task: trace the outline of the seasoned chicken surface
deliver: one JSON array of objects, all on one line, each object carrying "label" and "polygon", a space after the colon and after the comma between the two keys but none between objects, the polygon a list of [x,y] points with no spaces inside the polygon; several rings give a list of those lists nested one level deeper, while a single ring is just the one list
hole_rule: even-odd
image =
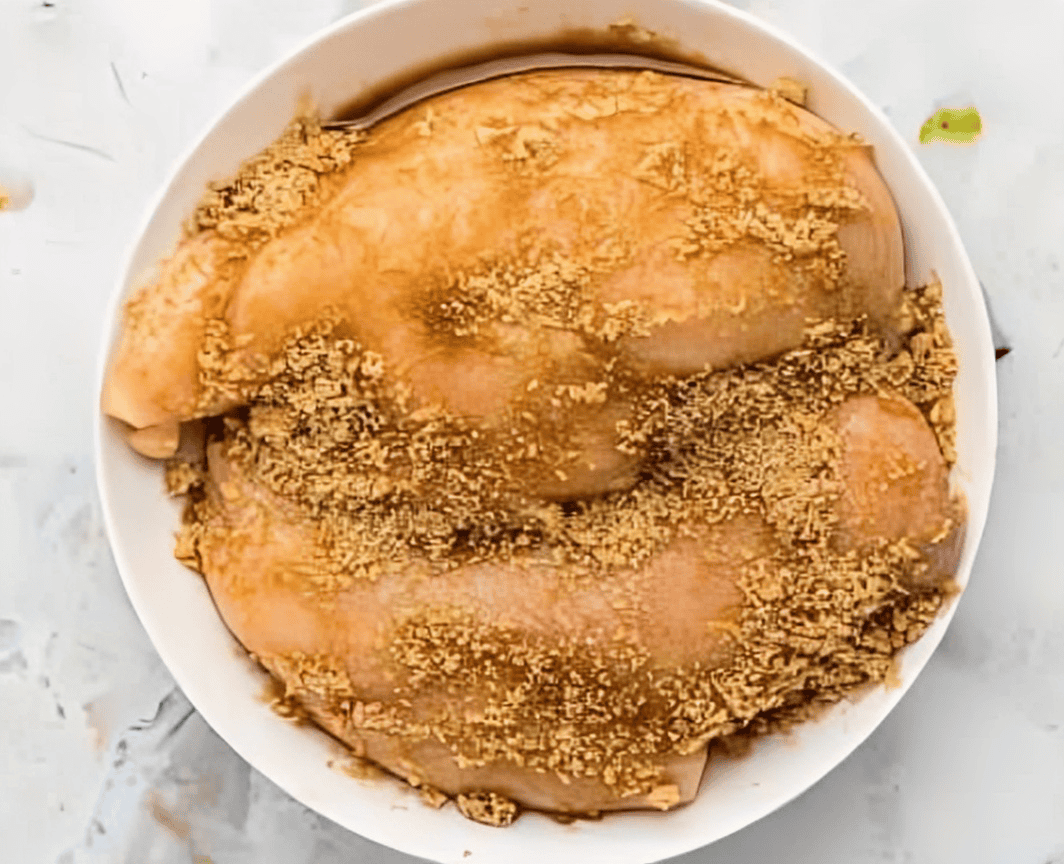
[{"label": "seasoned chicken surface", "polygon": [[[504,564],[483,561],[433,576],[427,562],[412,560],[405,568],[374,581],[359,581],[338,591],[326,606],[305,591],[304,574],[314,571],[321,554],[319,526],[255,483],[216,443],[211,451],[208,494],[217,501],[199,549],[201,566],[223,619],[249,651],[297,693],[305,690],[304,676],[329,675],[332,689],[317,690],[306,704],[313,718],[355,750],[418,785],[427,784],[450,795],[488,789],[534,808],[575,813],[654,806],[645,794],[621,797],[593,778],[563,779],[557,774],[522,769],[519,751],[483,765],[463,765],[447,747],[409,723],[393,731],[363,726],[340,706],[345,701],[389,705],[401,690],[412,714],[428,723],[442,705],[457,704],[474,713],[495,702],[501,682],[515,688],[544,686],[531,668],[511,677],[486,675],[467,681],[464,667],[410,688],[409,681],[425,671],[394,650],[409,636],[410,621],[442,631],[460,621],[504,627],[510,641],[542,643],[559,651],[574,643],[589,654],[605,650],[619,638],[646,651],[638,669],[728,668],[742,597],[740,574],[751,562],[770,559],[780,546],[770,527],[756,517],[740,516],[714,526],[694,526],[638,567],[579,582],[545,558],[531,553]],[[843,404],[832,420],[841,435],[840,471],[846,482],[839,500],[839,532],[848,545],[863,539],[926,539],[942,532],[950,509],[946,468],[931,430],[908,401],[899,398],[855,397]],[[652,761],[663,770],[655,789],[676,787],[669,805],[690,800],[696,794],[706,755],[704,744],[690,753],[662,753]],[[869,449],[889,443],[893,460],[920,467],[890,475],[866,458]],[[532,715],[514,723],[513,735],[528,734],[538,721]],[[862,502],[871,486],[880,490],[878,508]],[[328,658],[324,674],[319,664],[309,658]],[[920,484],[923,494],[913,495],[912,483]]]},{"label": "seasoned chicken surface", "polygon": [[[238,179],[213,195],[237,216],[201,223],[132,299],[103,394],[104,410],[128,424],[130,445],[155,459],[173,454],[191,421],[207,417],[204,451],[169,465],[169,488],[189,498],[176,555],[204,575],[221,615],[236,637],[283,685],[285,708],[303,712],[354,751],[482,821],[506,825],[520,806],[570,814],[675,806],[695,797],[712,742],[788,726],[859,685],[886,679],[899,649],[918,636],[939,610],[963,540],[963,508],[951,495],[953,357],[936,286],[905,291],[899,217],[867,147],[771,92],[646,73],[567,70],[519,75],[441,95],[382,123],[354,148],[350,166],[318,181],[314,207],[282,188],[294,215],[255,235],[246,214],[281,206],[276,197],[259,202]],[[295,173],[313,158],[289,159]]]},{"label": "seasoned chicken surface", "polygon": [[[604,346],[648,375],[683,374],[769,357],[800,344],[806,319],[867,316],[891,330],[904,278],[900,227],[890,196],[864,148],[805,110],[758,90],[646,73],[569,70],[511,77],[444,94],[381,124],[357,154],[356,163],[329,204],[234,268],[228,241],[209,232],[185,244],[135,300],[103,399],[106,411],[138,428],[217,412],[241,400],[240,390],[205,395],[198,379],[207,319],[223,321],[238,352],[231,360],[249,381],[260,378],[287,333],[332,311],[344,318],[353,336],[406,378],[417,400],[492,424],[533,381],[554,370],[582,383],[595,373]],[[615,458],[546,491],[559,495],[594,494],[631,483],[632,473]],[[585,418],[590,452],[612,438],[615,411]]]}]

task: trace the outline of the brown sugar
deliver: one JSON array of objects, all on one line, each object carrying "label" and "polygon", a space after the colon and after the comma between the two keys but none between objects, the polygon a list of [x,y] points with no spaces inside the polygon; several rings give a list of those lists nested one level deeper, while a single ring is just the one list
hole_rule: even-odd
[{"label": "brown sugar", "polygon": [[245,256],[321,205],[335,192],[334,176],[350,166],[363,135],[356,132],[323,130],[317,118],[308,114],[294,120],[278,140],[243,165],[235,177],[225,182],[212,183],[198,205],[185,231],[190,235],[210,229],[232,243],[233,254]]},{"label": "brown sugar", "polygon": [[495,793],[489,792],[459,794],[456,798],[456,805],[461,813],[471,820],[495,827],[504,827],[512,824],[517,815],[517,806],[511,801]]}]

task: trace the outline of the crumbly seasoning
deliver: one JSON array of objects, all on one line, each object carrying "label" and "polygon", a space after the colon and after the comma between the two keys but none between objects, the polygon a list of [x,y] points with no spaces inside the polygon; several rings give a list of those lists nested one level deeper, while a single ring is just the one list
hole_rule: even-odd
[{"label": "crumbly seasoning", "polygon": [[552,131],[537,123],[527,124],[513,124],[504,119],[492,119],[476,127],[475,136],[479,146],[491,153],[507,167],[522,175],[535,175],[547,171],[559,161],[560,149],[557,137]]},{"label": "crumbly seasoning", "polygon": [[273,671],[285,687],[281,699],[290,699],[293,695],[312,694],[329,703],[343,702],[354,698],[356,694],[343,663],[336,659],[327,655],[308,655],[301,652],[295,652],[272,659]]},{"label": "crumbly seasoning", "polygon": [[837,701],[858,685],[885,681],[892,668],[897,650],[916,640],[934,619],[943,601],[944,591],[912,592],[905,585],[907,576],[922,567],[921,555],[903,541],[877,544],[873,549],[841,555],[818,546],[795,553],[782,552],[751,564],[739,582],[746,596],[733,663],[709,673],[714,685],[740,729],[759,717],[773,717],[776,728],[806,719],[823,706]]},{"label": "crumbly seasoning", "polygon": [[455,803],[460,812],[467,818],[480,823],[496,827],[505,827],[512,824],[518,813],[517,804],[493,792],[478,792],[467,794],[460,794],[456,796]]},{"label": "crumbly seasoning", "polygon": [[203,573],[203,564],[200,554],[200,546],[210,529],[213,511],[207,503],[205,489],[206,478],[203,464],[190,462],[178,456],[167,463],[165,473],[165,483],[168,494],[173,497],[184,496],[185,501],[180,528],[176,534],[174,553],[175,558],[188,567]]},{"label": "crumbly seasoning", "polygon": [[408,392],[385,376],[381,358],[350,340],[332,338],[331,323],[294,335],[268,381],[252,393],[245,417],[229,417],[222,433],[225,457],[243,468],[245,474],[281,498],[293,501],[320,526],[321,559],[310,589],[317,591],[342,588],[351,578],[379,576],[386,567],[402,568],[415,555],[445,567],[486,556],[496,549],[529,547],[539,530],[536,517],[510,518],[514,509],[507,490],[514,486],[512,453],[483,429],[430,408],[411,411]]},{"label": "crumbly seasoning", "polygon": [[[499,429],[487,429],[430,409],[410,410],[409,394],[393,384],[379,356],[362,350],[353,340],[331,338],[332,322],[295,334],[263,385],[254,390],[245,416],[230,418],[225,427],[226,457],[239,463],[251,478],[284,499],[296,501],[322,528],[321,574],[313,588],[342,588],[351,577],[380,575],[383,561],[400,568],[413,556],[445,567],[543,550],[557,562],[590,569],[637,566],[670,541],[680,525],[723,521],[741,512],[761,512],[787,543],[820,541],[830,531],[836,482],[833,473],[838,444],[822,417],[851,394],[895,391],[910,399],[928,415],[950,457],[950,388],[956,368],[941,314],[934,312],[940,290],[934,284],[906,296],[911,329],[902,350],[887,361],[882,343],[859,324],[840,327],[831,323],[812,328],[806,345],[773,361],[648,386],[636,383],[617,366],[602,381],[560,385],[536,382]],[[642,480],[631,489],[565,505],[537,500],[520,492],[528,465],[564,466],[566,441],[537,429],[546,402],[557,400],[567,412],[606,400],[607,396],[635,404],[630,416],[617,421],[618,449],[642,458]]]},{"label": "crumbly seasoning", "polygon": [[888,364],[889,371],[884,375],[887,383],[920,408],[935,433],[946,464],[953,465],[956,461],[956,413],[952,386],[958,370],[958,363],[942,304],[942,286],[936,276],[925,285],[904,293],[901,329],[906,342]]},{"label": "crumbly seasoning", "polygon": [[231,244],[230,255],[247,257],[280,232],[318,209],[336,190],[340,175],[353,163],[357,149],[365,137],[364,132],[324,130],[315,116],[304,116],[292,121],[278,140],[244,164],[236,175],[229,180],[210,184],[186,229],[188,235],[211,229]]},{"label": "crumbly seasoning", "polygon": [[237,340],[232,337],[228,323],[222,318],[207,318],[204,322],[204,328],[197,356],[199,388],[197,406],[197,413],[207,416],[218,412],[218,408],[240,404],[248,389],[261,374],[258,370],[249,370],[236,351],[244,345],[237,345]]},{"label": "crumbly seasoning", "polygon": [[776,79],[768,88],[769,92],[775,94],[800,107],[805,107],[808,94],[808,86],[792,78],[784,76]]},{"label": "crumbly seasoning", "polygon": [[694,214],[686,223],[687,233],[673,243],[677,257],[682,261],[700,255],[714,255],[740,244],[767,249],[775,262],[802,269],[829,290],[837,287],[845,276],[846,255],[837,238],[840,225],[869,208],[862,194],[846,182],[843,158],[847,147],[856,145],[833,142],[826,145],[802,144],[809,150],[806,158],[808,178],[800,189],[781,190],[764,172],[757,160],[723,147],[687,181],[687,194],[694,205]]},{"label": "crumbly seasoning", "polygon": [[[859,685],[888,679],[897,649],[915,640],[938,613],[943,592],[912,592],[901,578],[921,566],[920,555],[903,541],[841,556],[830,548],[838,441],[821,421],[825,413],[854,393],[887,391],[905,394],[930,413],[948,395],[955,368],[947,341],[921,338],[941,324],[936,284],[908,295],[912,324],[903,351],[928,349],[921,366],[884,360],[883,345],[860,326],[823,325],[812,329],[808,345],[772,362],[697,376],[649,390],[626,435],[649,453],[650,472],[633,491],[581,503],[554,520],[542,519],[536,541],[551,548],[566,547],[570,562],[616,568],[638,563],[669,542],[683,522],[721,520],[743,512],[759,512],[783,542],[774,557],[751,564],[739,583],[747,599],[734,630],[731,659],[716,669],[656,670],[639,644],[603,637],[593,643],[547,641],[501,626],[477,622],[452,610],[425,610],[396,628],[388,651],[407,677],[393,704],[354,702],[344,678],[338,687],[320,673],[287,676],[350,717],[351,727],[446,742],[461,765],[476,766],[504,759],[566,777],[598,777],[624,795],[647,795],[661,784],[661,757],[672,752],[691,752],[709,742],[752,729],[778,728],[797,722]],[[452,706],[429,716],[409,709],[417,695],[436,688],[455,696],[491,694],[456,714]]]},{"label": "crumbly seasoning", "polygon": [[[690,204],[692,211],[684,234],[673,242],[678,259],[715,255],[741,242],[769,249],[775,261],[798,267],[830,289],[838,286],[845,274],[846,256],[838,241],[838,226],[868,210],[868,200],[846,180],[845,156],[849,150],[866,146],[857,138],[804,121],[800,110],[806,95],[800,83],[783,78],[766,91],[750,91],[750,99],[703,114],[702,151],[696,154],[684,142],[667,140],[647,143],[631,170],[632,176]],[[665,110],[684,110],[676,101],[685,98],[668,86],[669,78],[651,71],[586,83],[582,89],[559,96],[551,88],[550,79],[539,79],[545,95],[558,101],[558,113],[589,121],[628,111],[654,113]],[[736,124],[755,126],[789,140],[788,146],[802,159],[805,176],[799,190],[768,175],[755,153],[730,146],[710,146],[717,128],[725,141],[732,137]]]},{"label": "crumbly seasoning", "polygon": [[[605,637],[553,640],[502,625],[486,623],[455,610],[439,608],[412,614],[396,628],[387,650],[406,675],[389,703],[353,701],[346,687],[327,689],[333,683],[306,692],[326,715],[343,716],[353,738],[366,730],[413,740],[436,740],[449,747],[459,767],[479,767],[504,761],[566,780],[585,777],[603,782],[620,797],[665,795],[662,761],[671,754],[687,754],[755,727],[761,732],[783,729],[808,718],[859,686],[888,679],[898,650],[918,638],[939,612],[943,592],[910,593],[898,577],[919,564],[919,555],[902,543],[881,545],[867,554],[839,556],[820,550],[753,562],[740,580],[748,599],[733,636],[735,645],[729,660],[716,667],[657,668],[639,644]],[[335,659],[299,657],[312,668],[335,668]],[[322,674],[303,672],[293,678],[309,688]],[[447,699],[424,699],[435,692]]]},{"label": "crumbly seasoning", "polygon": [[[697,154],[686,142],[669,140],[648,142],[629,169],[632,176],[673,198],[685,200],[692,209],[683,234],[673,241],[676,257],[713,256],[740,243],[768,249],[776,262],[801,269],[829,290],[838,286],[845,276],[846,256],[837,238],[840,225],[868,210],[868,200],[846,180],[845,156],[849,150],[866,146],[857,138],[804,122],[799,111],[806,95],[800,83],[784,78],[765,91],[751,91],[749,100],[699,114],[705,127]],[[671,86],[670,77],[650,72],[584,81],[580,88],[564,87],[549,74],[525,78],[542,92],[552,110],[540,111],[540,123],[518,124],[510,117],[488,119],[475,130],[478,144],[497,153],[507,164],[521,166],[522,171],[546,171],[557,163],[560,150],[556,130],[573,119],[589,122],[627,112],[654,113],[667,110],[684,111],[683,94]],[[726,141],[737,123],[759,127],[774,135],[789,139],[788,147],[802,159],[805,177],[800,190],[767,175],[756,153],[729,146],[712,147],[713,131],[718,128]]]},{"label": "crumbly seasoning", "polygon": [[582,81],[580,87],[573,87],[570,81],[554,72],[535,73],[525,76],[525,80],[536,89],[545,108],[540,113],[542,126],[552,131],[570,120],[590,122],[627,112],[642,114],[653,114],[675,105],[676,93],[666,85],[670,79],[658,73],[647,70],[634,74],[621,72],[615,75],[590,77]]},{"label": "crumbly seasoning", "polygon": [[[445,284],[431,287],[415,295],[410,304],[410,314],[425,323],[431,332],[469,341],[490,341],[497,325],[518,325],[529,330],[567,331],[612,344],[623,336],[649,336],[651,321],[649,310],[634,301],[603,303],[595,295],[592,270],[555,252],[522,263],[488,264],[471,273],[459,273]],[[614,268],[624,252],[614,251],[612,255],[604,256],[603,267]]]},{"label": "crumbly seasoning", "polygon": [[182,460],[174,460],[166,465],[165,483],[168,494],[172,496],[181,496],[189,494],[194,488],[201,487],[204,482],[203,470],[198,466]]}]

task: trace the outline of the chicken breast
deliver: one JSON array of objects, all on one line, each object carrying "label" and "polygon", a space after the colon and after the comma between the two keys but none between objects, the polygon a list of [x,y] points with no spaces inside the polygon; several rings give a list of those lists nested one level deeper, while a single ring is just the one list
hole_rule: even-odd
[{"label": "chicken breast", "polygon": [[[298,696],[315,720],[358,752],[408,780],[452,794],[492,792],[530,807],[566,814],[680,804],[696,794],[706,755],[705,745],[688,752],[663,752],[653,762],[661,772],[655,789],[669,792],[623,796],[596,776],[581,777],[525,765],[541,747],[565,749],[564,730],[541,727],[533,715],[513,726],[512,738],[525,740],[507,756],[477,761],[462,755],[461,746],[418,732],[418,722],[456,714],[475,729],[493,709],[502,717],[500,687],[511,692],[558,684],[555,678],[536,669],[530,657],[570,656],[573,644],[585,655],[606,654],[619,643],[633,648],[632,680],[649,671],[728,668],[739,617],[748,601],[740,587],[743,569],[780,552],[780,539],[757,516],[739,516],[715,525],[688,525],[643,565],[583,578],[539,552],[504,562],[472,563],[442,573],[416,560],[375,580],[358,580],[329,595],[327,604],[307,584],[322,557],[322,533],[316,521],[261,486],[218,442],[210,447],[208,493],[215,504],[200,546],[200,565],[221,614],[241,643]],[[854,397],[829,418],[841,437],[839,514],[841,543],[851,546],[865,539],[907,540],[931,546],[941,543],[950,508],[946,469],[930,429],[912,405],[899,397]],[[475,674],[453,654],[448,635],[456,628],[486,644]],[[599,694],[580,675],[581,662],[551,701],[556,710]],[[508,663],[505,645],[538,646],[517,656],[529,664],[491,675],[482,668]],[[380,718],[401,703],[409,716],[394,733]],[[905,462],[906,471],[892,474],[866,454],[888,452],[888,464]],[[955,548],[946,543],[941,574],[953,573]],[[654,720],[643,707],[636,715],[647,725]],[[415,643],[423,653],[410,659]]]},{"label": "chicken breast", "polygon": [[[360,703],[389,703],[412,671],[395,657],[394,650],[409,622],[437,619],[441,628],[459,619],[503,628],[515,639],[538,640],[551,649],[579,641],[589,650],[620,637],[645,647],[652,665],[711,663],[726,653],[726,628],[741,598],[732,580],[732,569],[767,541],[755,524],[736,524],[673,545],[636,573],[619,573],[612,579],[573,583],[572,574],[536,557],[507,565],[484,563],[430,576],[428,566],[413,566],[370,583],[361,581],[340,592],[326,608],[306,590],[304,575],[315,566],[317,526],[247,480],[217,450],[212,453],[215,481],[212,492],[224,501],[201,549],[201,565],[220,613],[243,644],[294,693],[301,694],[314,719],[354,749],[418,786],[425,783],[450,794],[489,790],[535,808],[570,814],[653,806],[644,795],[620,798],[599,779],[572,777],[523,768],[520,761],[500,759],[467,768],[441,742],[360,727],[319,692],[308,693],[301,680],[307,669],[291,658],[331,658],[345,698]],[[442,701],[455,708],[491,699],[495,681],[461,685],[454,677],[431,686],[417,686],[411,711],[432,714]],[[691,799],[697,790],[705,759],[705,750],[690,754],[666,754],[658,761],[663,771],[660,786],[678,789],[669,805]],[[715,550],[709,561],[702,552]]]},{"label": "chicken breast", "polygon": [[[643,376],[681,374],[769,357],[800,344],[807,319],[867,316],[890,331],[904,277],[900,228],[891,200],[867,149],[794,104],[752,88],[620,70],[565,70],[519,75],[440,95],[375,127],[330,203],[268,243],[245,263],[234,263],[229,241],[208,232],[186,242],[131,304],[103,397],[104,409],[137,429],[216,413],[241,399],[239,386],[259,383],[288,334],[328,313],[340,317],[342,329],[404,377],[417,401],[496,425],[530,385],[549,377],[576,386],[598,381],[604,364],[621,361]],[[540,487],[554,497],[574,497],[622,488],[634,479],[634,465],[611,454],[616,408],[599,415],[585,410],[574,446],[591,452],[580,464],[596,466]],[[228,334],[230,391],[204,393],[202,362],[218,325]]]},{"label": "chicken breast", "polygon": [[919,587],[938,584],[955,574],[966,526],[962,505],[951,494],[947,467],[934,433],[916,407],[905,398],[865,396],[850,399],[837,410],[833,418],[844,444],[841,468],[843,491],[839,501],[839,525],[836,542],[842,550],[859,549],[879,539],[908,540],[926,556],[926,568],[909,578]]}]

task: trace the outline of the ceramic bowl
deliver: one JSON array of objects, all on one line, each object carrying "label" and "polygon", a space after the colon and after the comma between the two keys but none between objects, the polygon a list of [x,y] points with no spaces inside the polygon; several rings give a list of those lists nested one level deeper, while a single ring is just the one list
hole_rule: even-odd
[{"label": "ceramic bowl", "polygon": [[[482,51],[513,41],[550,39],[575,29],[606,31],[622,17],[673,42],[673,47],[763,86],[786,74],[809,85],[809,108],[845,131],[857,131],[874,147],[875,159],[895,198],[903,222],[909,283],[926,281],[934,270],[944,285],[946,314],[961,362],[956,387],[959,456],[954,479],[967,498],[970,521],[957,579],[963,586],[969,577],[988,507],[996,444],[996,395],[990,330],[979,286],[949,212],[905,140],[854,86],[783,33],[723,4],[700,0],[596,0],[400,0],[375,5],[326,29],[253,81],[189,149],[159,192],[131,246],[103,338],[100,379],[117,332],[123,299],[137,279],[174,248],[185,220],[209,181],[230,176],[240,163],[277,137],[308,94],[326,115],[370,88],[460,53]],[[675,812],[623,814],[565,825],[539,814],[526,814],[507,830],[467,822],[452,806],[434,811],[398,781],[359,781],[331,767],[338,745],[316,730],[294,726],[276,716],[262,699],[264,680],[220,620],[203,581],[175,562],[171,553],[180,507],[164,495],[160,466],[138,457],[125,445],[112,421],[100,416],[97,428],[97,471],[106,523],[118,567],[133,605],[165,664],[206,721],[248,762],[305,805],[365,837],[407,853],[442,862],[645,864],[700,847],[749,825],[810,787],[857,747],[900,700],[939,643],[954,611],[949,608],[901,658],[899,687],[872,689],[785,737],[763,739],[746,758],[711,767],[696,802]]]}]

